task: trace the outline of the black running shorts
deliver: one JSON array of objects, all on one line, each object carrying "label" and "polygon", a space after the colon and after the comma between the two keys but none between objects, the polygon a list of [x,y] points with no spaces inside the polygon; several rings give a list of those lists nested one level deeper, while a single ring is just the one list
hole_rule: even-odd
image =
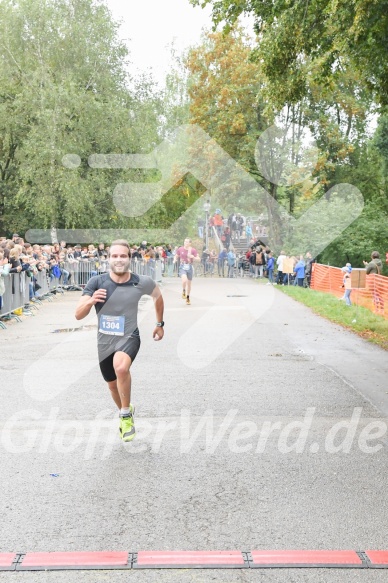
[{"label": "black running shorts", "polygon": [[141,341],[139,336],[131,336],[125,340],[124,344],[117,346],[115,351],[111,353],[108,357],[101,357],[99,350],[100,369],[103,377],[106,382],[111,382],[117,379],[114,369],[113,364],[113,359],[116,352],[124,352],[131,358],[132,362],[134,361],[140,348]]}]

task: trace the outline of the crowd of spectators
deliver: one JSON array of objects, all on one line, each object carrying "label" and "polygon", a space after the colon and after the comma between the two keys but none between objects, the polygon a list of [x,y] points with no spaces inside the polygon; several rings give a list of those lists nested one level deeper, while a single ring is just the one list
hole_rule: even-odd
[{"label": "crowd of spectators", "polygon": [[[258,278],[268,277],[268,284],[294,283],[300,285],[310,285],[312,256],[309,252],[304,257],[292,258],[294,269],[292,273],[283,273],[283,261],[288,258],[282,252],[276,259],[269,248],[250,237],[251,229],[250,225],[244,225],[248,227],[245,238],[247,251],[237,255],[230,245],[232,239],[240,241],[245,218],[238,212],[228,217],[226,226],[217,223],[217,217],[215,212],[215,225],[225,248],[218,253],[214,250],[202,249],[201,262],[205,274],[209,273],[213,275],[216,271],[219,277],[233,277],[237,275]],[[32,245],[15,233],[10,240],[0,236],[0,273],[16,273],[25,271],[30,278],[30,300],[34,298],[40,288],[36,276],[39,271],[46,270],[50,281],[61,278],[61,285],[66,289],[74,285],[72,280],[77,265],[87,262],[90,267],[88,277],[108,270],[107,260],[109,249],[104,243],[84,245],[67,245],[66,240],[56,244]],[[132,245],[131,250],[132,260],[146,263],[161,260],[163,274],[173,276],[176,272],[173,261],[177,248],[170,245],[153,246],[144,241],[139,245]],[[274,274],[277,265],[277,275],[274,280]]]},{"label": "crowd of spectators", "polygon": [[[77,284],[85,284],[87,280],[80,282],[80,275],[82,271],[87,278],[108,270],[108,264],[107,260],[109,249],[104,243],[84,245],[69,245],[64,241],[52,244],[31,244],[15,233],[10,240],[0,236],[0,275],[4,274],[25,272],[29,278],[30,294],[30,301],[38,294],[40,287],[36,277],[39,271],[45,271],[50,282],[61,279],[61,287],[70,289]],[[177,271],[177,265],[174,266],[173,261],[178,246],[174,247],[170,244],[155,246],[144,241],[139,245],[131,245],[132,262],[140,262],[144,265],[148,264],[152,273],[152,266],[158,259],[161,263],[163,274],[173,276]],[[214,250],[210,252],[204,250],[202,254],[202,263],[206,272],[211,266],[212,272],[218,260],[218,255]],[[0,298],[4,291],[0,289]],[[0,277],[1,285],[4,283]]]},{"label": "crowd of spectators", "polygon": [[226,249],[229,251],[230,243],[234,241],[237,242],[244,241],[251,245],[257,237],[267,237],[267,227],[260,223],[256,223],[251,217],[246,217],[241,213],[236,212],[230,213],[227,218],[223,216],[220,209],[216,209],[213,215],[209,218],[207,227],[203,219],[198,219],[198,235],[200,239],[207,239],[204,235],[204,228],[208,228],[208,237],[213,238],[213,227],[214,227],[218,237]]},{"label": "crowd of spectators", "polygon": [[268,278],[267,285],[286,285],[291,284],[305,287],[310,286],[312,268],[312,264],[315,260],[309,251],[305,255],[293,256],[286,255],[283,250],[276,258],[268,246],[264,245],[260,240],[256,240],[246,251],[241,252],[236,255],[234,251],[225,247],[220,253],[213,258],[214,263],[217,263],[218,269],[218,275],[221,277],[233,277],[238,276],[259,279]]},{"label": "crowd of spectators", "polygon": [[[268,278],[267,285],[295,285],[309,287],[311,282],[312,265],[315,260],[308,250],[303,255],[291,256],[282,251],[277,257],[259,238],[252,237],[252,227],[240,213],[233,213],[225,220],[218,211],[212,218],[223,247],[220,252],[204,248],[200,257],[204,275],[217,273],[219,277],[248,277],[260,279]],[[30,277],[29,294],[32,301],[39,289],[36,276],[39,271],[45,270],[51,282],[54,278],[61,279],[62,287],[71,289],[78,264],[88,263],[88,277],[107,271],[109,247],[103,243],[84,245],[69,245],[64,241],[50,245],[32,245],[15,233],[10,240],[0,236],[0,274],[25,272]],[[170,244],[155,246],[144,241],[139,245],[131,245],[132,261],[151,265],[160,259],[163,275],[173,276],[177,274],[177,267],[173,262],[177,247]],[[370,263],[364,262],[368,273],[381,273],[382,264],[378,253],[374,251]],[[244,239],[244,251],[235,252],[232,241],[240,241]],[[0,276],[0,298],[4,292]],[[245,238],[242,237],[245,227]],[[267,235],[264,230],[263,239]]]},{"label": "crowd of spectators", "polygon": [[[25,272],[29,278],[29,298],[33,301],[38,292],[40,287],[37,280],[38,271],[45,271],[50,281],[60,278],[62,287],[69,290],[73,285],[74,273],[78,273],[81,267],[87,265],[86,271],[89,277],[108,270],[107,260],[109,249],[104,243],[99,243],[96,248],[93,244],[87,245],[68,245],[64,240],[59,243],[41,245],[37,244],[32,245],[15,233],[10,240],[0,236],[0,275]],[[133,262],[140,261],[144,263],[151,262],[161,259],[164,263],[168,257],[172,258],[177,247],[173,250],[171,245],[159,246],[148,245],[145,240],[139,245],[133,245],[131,249]],[[0,276],[0,298],[4,292],[4,282]],[[0,309],[2,304],[0,299]]]}]

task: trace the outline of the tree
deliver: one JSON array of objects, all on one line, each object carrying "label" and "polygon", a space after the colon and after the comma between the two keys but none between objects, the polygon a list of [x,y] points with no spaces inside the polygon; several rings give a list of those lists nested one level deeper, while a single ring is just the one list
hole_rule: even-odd
[{"label": "tree", "polygon": [[[277,203],[282,204],[291,214],[303,212],[324,194],[328,196],[333,185],[347,180],[353,184],[350,174],[355,164],[359,163],[359,151],[367,136],[366,129],[368,112],[371,108],[371,99],[358,75],[345,66],[341,67],[329,87],[318,85],[314,78],[310,79],[304,96],[296,103],[287,103],[284,107],[261,69],[260,63],[250,61],[252,43],[237,26],[228,33],[208,33],[199,47],[191,50],[186,61],[190,76],[189,88],[191,121],[199,125],[272,195],[264,201],[271,234],[278,246],[282,245],[281,233],[284,229],[285,213],[280,212]],[[247,190],[237,202],[251,214],[261,214],[264,209],[259,207],[256,195]],[[316,156],[316,148],[306,149],[305,130],[309,130],[318,150],[317,163],[313,162],[309,173],[301,157]],[[229,201],[231,210],[235,209],[237,191],[231,183],[229,191],[223,192],[223,201]]]},{"label": "tree", "polygon": [[[257,180],[261,179],[263,185],[271,187],[257,168],[254,155],[256,142],[260,134],[260,130],[264,131],[273,120],[273,110],[260,101],[264,78],[257,64],[250,62],[251,47],[250,39],[237,27],[225,35],[218,33],[204,33],[201,45],[190,50],[185,61],[189,75],[190,122],[198,125],[203,129],[239,164]],[[251,205],[252,213],[258,213],[256,195],[248,189],[244,190],[240,180],[231,173],[222,193],[222,203],[224,212],[238,208],[242,211]],[[214,152],[208,151],[210,176],[220,171]]]},{"label": "tree", "polygon": [[388,115],[382,115],[379,119],[377,130],[375,134],[373,143],[380,155],[382,159],[382,163],[384,179],[384,184],[385,194],[388,200]]},{"label": "tree", "polygon": [[[106,5],[98,0],[48,0],[43,4],[38,0],[4,0],[0,5],[0,57],[2,65],[0,74],[0,229],[9,231],[33,228],[82,228],[86,227],[107,228],[121,223],[124,219],[113,204],[112,193],[116,183],[141,177],[147,179],[147,172],[127,169],[97,170],[90,168],[87,162],[89,155],[96,153],[137,153],[151,151],[159,139],[160,99],[151,80],[145,78],[132,81],[132,90],[128,89],[127,50],[117,35],[118,24],[113,21]],[[61,162],[67,154],[77,154],[82,162],[69,168]]]},{"label": "tree", "polygon": [[291,84],[286,82],[292,78],[292,91],[283,94],[283,101],[298,101],[303,94],[307,77],[303,64],[309,59],[319,66],[315,68],[318,80],[329,82],[336,69],[339,58],[349,58],[352,64],[383,106],[388,105],[388,63],[386,57],[386,49],[388,26],[387,0],[355,0],[351,3],[347,0],[308,0],[297,2],[286,0],[238,0],[191,0],[193,5],[212,5],[214,24],[226,23],[227,30],[234,25],[241,14],[252,14],[255,20],[255,29],[259,37],[259,44],[256,50],[256,59],[263,63],[263,70],[271,82],[285,83],[289,91]]}]

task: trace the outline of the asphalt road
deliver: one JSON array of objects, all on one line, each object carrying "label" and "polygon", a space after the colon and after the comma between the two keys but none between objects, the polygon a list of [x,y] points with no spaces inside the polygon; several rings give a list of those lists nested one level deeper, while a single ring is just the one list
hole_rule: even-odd
[{"label": "asphalt road", "polygon": [[[138,550],[387,549],[388,508],[386,491],[388,392],[388,364],[387,353],[319,317],[273,288],[249,280],[195,279],[191,306],[184,305],[178,279],[164,279],[163,290],[166,304],[164,341],[157,343],[152,338],[154,317],[151,299],[145,299],[140,308],[142,346],[133,368],[133,402],[136,407],[137,439],[129,445],[119,441],[117,412],[101,377],[96,354],[95,315],[80,323],[73,318],[79,292],[72,292],[42,306],[37,315],[0,331],[1,425],[1,525],[0,552]],[[308,570],[205,570],[0,573],[0,582],[178,581],[183,582],[231,581],[302,582],[386,582],[388,571]]]}]

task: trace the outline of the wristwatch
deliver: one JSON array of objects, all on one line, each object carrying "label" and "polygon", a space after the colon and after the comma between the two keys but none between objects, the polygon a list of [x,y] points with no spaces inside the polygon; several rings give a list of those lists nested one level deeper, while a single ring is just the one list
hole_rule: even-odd
[{"label": "wristwatch", "polygon": [[160,321],[162,322],[157,322],[156,325],[156,327],[162,327],[163,329],[164,325],[164,321]]}]

